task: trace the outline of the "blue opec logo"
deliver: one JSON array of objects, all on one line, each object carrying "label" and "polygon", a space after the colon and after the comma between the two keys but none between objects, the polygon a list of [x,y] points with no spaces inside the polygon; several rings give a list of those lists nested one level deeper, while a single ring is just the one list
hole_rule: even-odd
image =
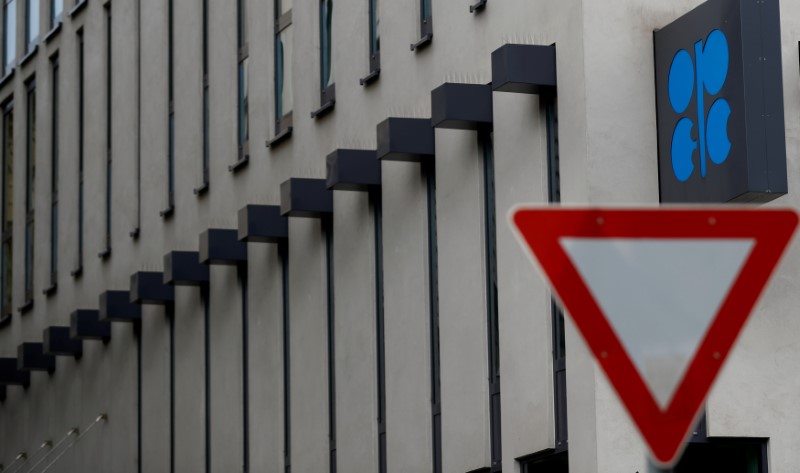
[{"label": "blue opec logo", "polygon": [[[670,105],[675,112],[681,116],[687,110],[694,96],[697,106],[697,117],[681,117],[674,129],[671,144],[671,157],[672,169],[676,178],[681,182],[687,181],[695,171],[695,151],[699,149],[699,158],[700,176],[705,177],[707,172],[706,157],[717,166],[725,162],[731,150],[731,143],[728,136],[727,127],[731,111],[730,105],[725,98],[717,97],[727,79],[729,62],[729,51],[728,40],[722,31],[715,29],[709,33],[705,41],[701,39],[694,44],[694,62],[691,54],[686,49],[681,49],[674,55],[669,73],[668,89]],[[707,93],[713,102],[706,116],[705,102]],[[698,140],[693,139],[693,131],[696,125]]]}]

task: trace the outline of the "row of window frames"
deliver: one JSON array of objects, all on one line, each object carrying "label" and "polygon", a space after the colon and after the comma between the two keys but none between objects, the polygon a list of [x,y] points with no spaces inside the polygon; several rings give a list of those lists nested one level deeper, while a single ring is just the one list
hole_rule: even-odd
[{"label": "row of window frames", "polygon": [[[8,74],[13,68],[16,58],[16,5],[18,0],[3,0],[3,56],[4,74]],[[36,47],[39,39],[40,25],[40,16],[41,0],[25,0],[26,4],[25,13],[25,24],[26,54],[32,52]],[[49,25],[51,29],[55,28],[63,18],[64,6],[64,0],[45,0],[49,6]],[[76,0],[77,5],[88,0]]]}]

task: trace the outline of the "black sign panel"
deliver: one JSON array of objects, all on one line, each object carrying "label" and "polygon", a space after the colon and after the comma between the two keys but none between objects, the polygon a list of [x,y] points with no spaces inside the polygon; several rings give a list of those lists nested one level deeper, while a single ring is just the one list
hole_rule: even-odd
[{"label": "black sign panel", "polygon": [[764,202],[787,193],[787,178],[781,62],[780,19],[778,0],[709,0],[654,34],[660,195],[662,202]]}]

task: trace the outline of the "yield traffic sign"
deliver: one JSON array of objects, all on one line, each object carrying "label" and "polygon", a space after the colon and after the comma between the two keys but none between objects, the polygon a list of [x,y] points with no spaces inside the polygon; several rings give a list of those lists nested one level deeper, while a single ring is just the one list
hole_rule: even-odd
[{"label": "yield traffic sign", "polygon": [[648,446],[655,461],[665,467],[674,463],[701,411],[705,398],[758,298],[781,257],[797,225],[799,216],[792,210],[698,209],[619,209],[541,208],[514,209],[511,216],[520,236],[608,378]]}]

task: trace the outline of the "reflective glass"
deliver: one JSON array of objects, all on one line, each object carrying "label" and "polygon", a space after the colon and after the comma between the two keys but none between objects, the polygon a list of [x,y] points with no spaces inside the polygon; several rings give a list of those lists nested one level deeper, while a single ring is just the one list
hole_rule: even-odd
[{"label": "reflective glass", "polygon": [[292,91],[293,87],[291,69],[292,59],[291,28],[287,28],[277,35],[276,48],[276,117],[278,120],[293,110],[293,95]]},{"label": "reflective glass", "polygon": [[8,73],[14,66],[16,58],[16,0],[10,0],[4,7],[4,59],[5,73]]},{"label": "reflective glass", "polygon": [[31,51],[38,39],[39,34],[40,16],[40,0],[27,0],[27,51]]},{"label": "reflective glass", "polygon": [[50,9],[51,28],[53,27],[61,20],[63,12],[63,0],[51,0],[51,11]]},{"label": "reflective glass", "polygon": [[332,0],[321,0],[321,54],[321,83],[322,89],[325,89],[334,83],[333,63],[332,52]]},{"label": "reflective glass", "polygon": [[380,21],[379,0],[370,0],[370,54],[373,55],[380,51],[380,31],[379,29]]},{"label": "reflective glass", "polygon": [[423,20],[427,19],[431,17],[431,0],[421,0],[421,12],[422,18]]},{"label": "reflective glass", "polygon": [[243,144],[248,141],[249,137],[249,88],[248,77],[249,59],[245,58],[239,65],[239,145]]}]

